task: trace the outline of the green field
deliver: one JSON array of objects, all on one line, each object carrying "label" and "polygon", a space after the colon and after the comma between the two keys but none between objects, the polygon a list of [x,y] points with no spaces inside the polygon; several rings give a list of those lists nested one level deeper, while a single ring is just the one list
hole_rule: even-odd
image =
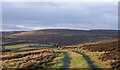
[{"label": "green field", "polygon": [[[34,43],[29,44],[25,43],[27,44],[21,44],[13,45],[9,45],[5,46],[5,49],[12,49],[23,48],[30,45],[37,45],[41,47],[44,46],[50,46],[52,45],[40,44],[32,44]],[[33,46],[33,48],[34,48],[34,47]],[[36,48],[36,47],[35,46],[35,48]]]}]

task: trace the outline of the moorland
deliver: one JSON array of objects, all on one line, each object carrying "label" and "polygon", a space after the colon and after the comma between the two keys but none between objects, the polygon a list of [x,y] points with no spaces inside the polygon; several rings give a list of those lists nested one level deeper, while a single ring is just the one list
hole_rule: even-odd
[{"label": "moorland", "polygon": [[[110,70],[116,69],[120,69],[120,50],[119,45],[120,45],[118,37],[118,31],[116,30],[79,30],[59,29],[48,29],[46,30],[26,31],[14,31],[2,32],[3,36],[2,38],[3,40],[2,44],[3,50],[1,58],[2,58],[2,61],[0,61],[2,64],[2,69],[5,70],[15,69],[22,70],[22,69],[29,70],[52,69],[50,70],[57,69],[75,69],[75,68],[80,70],[81,69],[112,69]],[[55,45],[57,44],[58,46]]]}]

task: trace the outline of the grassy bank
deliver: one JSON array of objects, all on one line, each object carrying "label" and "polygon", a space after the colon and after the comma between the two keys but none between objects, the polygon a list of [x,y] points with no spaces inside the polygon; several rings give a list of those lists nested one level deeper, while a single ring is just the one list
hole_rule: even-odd
[{"label": "grassy bank", "polygon": [[[45,68],[47,65],[47,63],[52,61],[55,56],[54,53],[51,52],[46,49],[42,50],[44,49],[40,50],[27,51],[14,53],[10,53],[2,55],[2,66],[3,70],[6,70],[4,69],[8,70],[10,68],[13,69],[18,69],[22,68],[27,70],[34,69]],[[9,68],[7,69],[5,68]]]}]

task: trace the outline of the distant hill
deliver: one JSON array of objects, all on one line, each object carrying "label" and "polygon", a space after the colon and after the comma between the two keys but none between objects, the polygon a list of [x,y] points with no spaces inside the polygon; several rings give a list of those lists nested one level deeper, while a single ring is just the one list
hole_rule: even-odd
[{"label": "distant hill", "polygon": [[3,43],[9,42],[13,43],[11,42],[19,42],[19,40],[20,40],[31,43],[31,42],[36,43],[46,44],[53,43],[57,43],[61,46],[72,45],[82,43],[95,42],[99,41],[108,40],[117,39],[118,37],[118,31],[116,30],[79,30],[63,29],[45,29],[43,30],[27,31],[14,31],[10,32],[12,31],[8,32],[10,31],[6,32],[2,32],[3,38]]},{"label": "distant hill", "polygon": [[[7,36],[13,34],[24,32],[25,31],[3,31],[2,34],[2,36]],[[0,31],[0,33],[1,33],[1,32]]]}]

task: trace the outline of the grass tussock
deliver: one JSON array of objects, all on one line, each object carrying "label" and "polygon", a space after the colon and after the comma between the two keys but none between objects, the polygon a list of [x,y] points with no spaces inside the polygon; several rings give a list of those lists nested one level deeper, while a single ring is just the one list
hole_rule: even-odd
[{"label": "grass tussock", "polygon": [[[55,54],[45,49],[43,50],[38,50],[23,52],[12,53],[10,54],[2,55],[3,58],[2,63],[2,69],[11,69],[9,68],[16,69],[27,69],[25,70],[29,69],[27,70],[32,69],[34,69],[47,68],[47,63],[51,61],[52,61],[55,56]],[[12,56],[9,55],[13,54],[12,55]]]},{"label": "grass tussock", "polygon": [[44,53],[49,52],[51,52],[46,49],[42,49],[44,50],[38,50],[30,51],[26,51],[14,53],[10,53],[2,55],[2,60],[7,60],[12,59],[26,57],[24,56],[31,55],[38,54],[46,52]]}]

